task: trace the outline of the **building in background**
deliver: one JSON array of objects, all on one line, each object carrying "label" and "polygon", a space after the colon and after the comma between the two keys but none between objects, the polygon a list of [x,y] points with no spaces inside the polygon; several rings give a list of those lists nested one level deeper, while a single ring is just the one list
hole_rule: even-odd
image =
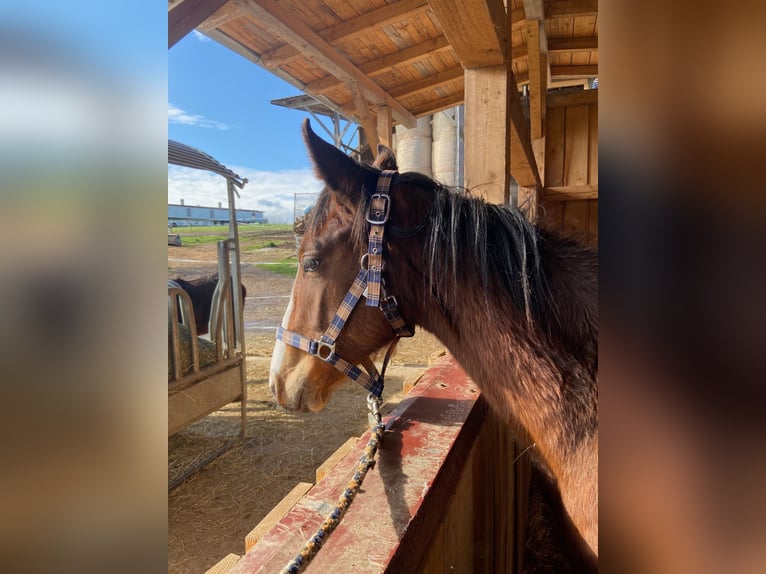
[{"label": "building in background", "polygon": [[[168,204],[168,227],[183,226],[228,225],[229,221],[229,210],[218,203],[218,207],[192,206],[185,205],[183,198],[180,204]],[[237,222],[242,224],[255,223],[267,223],[263,211],[246,209],[236,209]]]}]

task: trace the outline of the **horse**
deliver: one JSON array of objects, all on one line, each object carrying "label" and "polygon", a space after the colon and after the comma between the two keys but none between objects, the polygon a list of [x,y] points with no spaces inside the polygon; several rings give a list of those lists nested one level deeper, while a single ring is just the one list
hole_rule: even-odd
[{"label": "horse", "polygon": [[[213,295],[219,278],[217,273],[186,280],[177,277],[174,281],[185,291],[189,294],[192,304],[197,336],[206,335],[209,331],[209,322],[211,311]],[[241,283],[241,290],[242,302],[244,303],[247,292],[245,286]]]},{"label": "horse", "polygon": [[[520,440],[531,446],[532,460],[558,489],[566,513],[595,560],[598,555],[597,291],[597,253],[577,242],[532,224],[518,209],[508,205],[495,205],[443,185],[419,173],[398,173],[394,152],[382,145],[372,166],[360,164],[317,136],[306,119],[303,125],[303,136],[317,176],[326,184],[308,220],[299,251],[299,268],[271,360],[269,385],[278,403],[289,410],[320,411],[353,365],[363,365],[399,336],[381,305],[393,297],[402,322],[434,333],[480,389],[488,405],[508,423]],[[336,337],[322,338],[356,276],[378,272],[384,293],[371,305],[369,292],[365,292],[366,304],[356,306]],[[382,261],[373,262],[373,247],[382,250]],[[345,361],[343,370],[333,363],[339,356]]]}]

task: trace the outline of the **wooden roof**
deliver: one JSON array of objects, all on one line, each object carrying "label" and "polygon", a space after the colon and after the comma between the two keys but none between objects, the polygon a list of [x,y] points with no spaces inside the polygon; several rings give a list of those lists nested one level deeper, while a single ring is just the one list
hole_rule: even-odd
[{"label": "wooden roof", "polygon": [[[501,64],[510,56],[516,84],[538,86],[536,71],[542,63],[547,80],[541,83],[549,88],[598,76],[598,0],[511,0],[508,14],[501,0],[170,0],[169,7],[169,47],[194,28],[282,78],[366,128],[375,123],[376,110],[389,108],[395,121],[413,127],[415,118],[464,102],[464,68]],[[533,70],[530,82],[530,58]]]}]

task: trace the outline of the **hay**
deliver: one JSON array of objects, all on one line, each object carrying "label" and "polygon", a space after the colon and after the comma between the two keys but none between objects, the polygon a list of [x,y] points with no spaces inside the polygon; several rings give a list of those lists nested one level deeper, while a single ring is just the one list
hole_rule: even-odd
[{"label": "hay", "polygon": [[[193,366],[192,353],[192,345],[190,329],[183,324],[179,324],[179,351],[182,376],[191,371]],[[199,364],[200,368],[210,365],[216,361],[216,347],[214,343],[205,338],[197,337],[199,352]],[[168,379],[169,381],[174,379],[173,373],[174,369],[172,346],[172,333],[170,321],[168,327]]]}]

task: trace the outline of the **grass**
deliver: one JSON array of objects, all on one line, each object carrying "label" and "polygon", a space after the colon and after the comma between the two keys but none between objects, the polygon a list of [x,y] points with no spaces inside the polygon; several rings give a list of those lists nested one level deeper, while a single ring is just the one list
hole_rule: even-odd
[{"label": "grass", "polygon": [[[291,224],[239,224],[240,243],[242,251],[254,251],[265,248],[277,248],[292,244],[294,238]],[[223,225],[219,226],[189,226],[172,228],[172,233],[181,235],[183,244],[188,246],[212,244],[228,238],[228,226]]]},{"label": "grass", "polygon": [[294,277],[297,272],[297,261],[283,260],[282,261],[271,263],[262,263],[256,264],[256,267],[262,269],[285,276]]}]

